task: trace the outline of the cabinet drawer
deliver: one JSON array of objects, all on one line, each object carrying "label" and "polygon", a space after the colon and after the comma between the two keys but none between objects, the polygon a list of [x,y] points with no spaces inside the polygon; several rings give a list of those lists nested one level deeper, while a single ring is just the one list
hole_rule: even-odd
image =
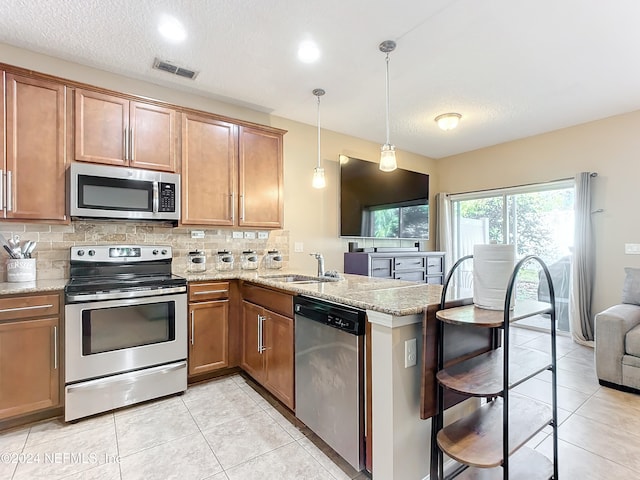
[{"label": "cabinet drawer", "polygon": [[395,257],[394,262],[395,270],[399,270],[418,269],[424,268],[425,264],[425,257]]},{"label": "cabinet drawer", "polygon": [[289,317],[293,319],[293,296],[285,293],[265,288],[249,283],[243,283],[242,296],[244,300]]},{"label": "cabinet drawer", "polygon": [[431,276],[427,276],[426,283],[431,284],[437,284],[441,285],[444,283],[442,275],[429,275]]},{"label": "cabinet drawer", "polygon": [[195,283],[190,283],[188,289],[188,298],[189,302],[195,302],[217,300],[226,299],[229,295],[229,282],[199,282]]},{"label": "cabinet drawer", "polygon": [[443,263],[444,257],[440,256],[434,256],[430,257],[427,257],[427,273],[432,274],[443,273]]},{"label": "cabinet drawer", "polygon": [[420,282],[425,282],[425,270],[418,270],[416,271],[401,271],[403,272],[398,271],[394,273],[394,279],[401,280]]},{"label": "cabinet drawer", "polygon": [[371,276],[374,277],[388,278],[391,277],[393,258],[375,258],[371,260]]},{"label": "cabinet drawer", "polygon": [[44,316],[56,316],[59,312],[59,303],[60,301],[58,293],[51,295],[42,295],[18,297],[0,299],[0,320],[19,319],[24,318]]}]

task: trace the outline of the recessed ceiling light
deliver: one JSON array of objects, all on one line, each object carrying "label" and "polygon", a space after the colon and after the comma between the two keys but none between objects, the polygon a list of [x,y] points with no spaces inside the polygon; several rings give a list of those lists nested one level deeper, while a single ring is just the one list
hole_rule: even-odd
[{"label": "recessed ceiling light", "polygon": [[299,60],[305,63],[312,63],[318,60],[320,56],[320,52],[319,48],[316,43],[311,40],[306,40],[301,42],[298,49],[298,56]]},{"label": "recessed ceiling light", "polygon": [[170,15],[163,14],[160,18],[158,26],[158,30],[163,37],[168,40],[175,43],[181,42],[185,40],[187,36],[187,33],[184,27],[180,21],[174,17]]}]

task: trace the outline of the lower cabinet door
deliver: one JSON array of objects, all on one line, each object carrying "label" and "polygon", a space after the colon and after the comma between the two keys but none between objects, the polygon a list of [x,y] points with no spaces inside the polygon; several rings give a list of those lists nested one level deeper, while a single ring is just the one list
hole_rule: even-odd
[{"label": "lower cabinet door", "polygon": [[215,301],[189,304],[189,375],[195,375],[212,371],[228,366],[228,332],[229,300]]},{"label": "lower cabinet door", "polygon": [[262,383],[264,380],[264,347],[263,340],[264,314],[263,316],[264,309],[251,303],[243,301],[242,324],[242,354],[241,367],[255,379]]},{"label": "lower cabinet door", "polygon": [[44,409],[58,406],[60,397],[60,355],[58,347],[59,318],[40,319],[0,323],[0,419],[21,415]]},{"label": "lower cabinet door", "polygon": [[266,372],[265,386],[287,406],[293,410],[294,406],[294,326],[293,319],[265,310],[264,338],[266,359],[265,374]]}]

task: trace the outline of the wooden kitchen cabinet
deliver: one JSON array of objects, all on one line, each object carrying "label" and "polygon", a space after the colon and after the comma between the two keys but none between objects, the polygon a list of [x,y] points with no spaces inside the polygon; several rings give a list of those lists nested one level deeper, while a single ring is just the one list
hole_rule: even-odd
[{"label": "wooden kitchen cabinet", "polygon": [[6,155],[0,165],[4,175],[0,180],[2,193],[0,197],[1,218],[20,220],[33,220],[66,221],[65,171],[67,163],[67,129],[69,113],[67,91],[65,85],[52,81],[42,80],[0,71],[5,81],[2,97],[6,103],[6,125],[0,130],[3,134],[6,128]]},{"label": "wooden kitchen cabinet", "polygon": [[229,291],[229,282],[195,282],[189,284],[189,347],[188,370],[189,376],[197,375],[214,371],[228,366]]},{"label": "wooden kitchen cabinet", "polygon": [[182,224],[233,226],[237,215],[235,192],[237,172],[237,127],[230,123],[217,120],[211,117],[193,114],[182,114]]},{"label": "wooden kitchen cabinet", "polygon": [[177,153],[178,117],[176,110],[148,103],[130,100],[118,96],[81,89],[75,89],[75,159],[80,161],[171,172],[175,172],[177,168],[176,157]]},{"label": "wooden kitchen cabinet", "polygon": [[[249,284],[245,284],[243,288],[242,347],[241,367],[288,407],[294,410],[294,338],[293,301],[290,295]],[[259,300],[262,304],[253,303]],[[281,310],[279,314],[275,310]]]},{"label": "wooden kitchen cabinet", "polygon": [[0,299],[0,420],[27,414],[59,406],[60,402],[61,361],[60,350],[60,296],[56,294],[5,298]]},{"label": "wooden kitchen cabinet", "polygon": [[282,143],[283,131],[269,128],[241,126],[221,120],[213,116],[185,113],[182,117],[182,224],[232,226],[260,228],[282,228],[283,206]]},{"label": "wooden kitchen cabinet", "polygon": [[244,227],[269,228],[281,228],[283,223],[283,184],[282,133],[255,127],[240,126],[239,131],[239,179],[238,186],[239,208],[238,225]]}]

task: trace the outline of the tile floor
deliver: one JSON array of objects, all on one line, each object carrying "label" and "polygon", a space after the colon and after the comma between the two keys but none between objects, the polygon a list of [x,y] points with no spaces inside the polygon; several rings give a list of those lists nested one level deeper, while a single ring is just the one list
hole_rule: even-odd
[{"label": "tile floor", "polygon": [[[107,480],[158,479],[259,480],[365,479],[333,454],[309,431],[298,423],[270,398],[261,396],[243,376],[235,375],[190,387],[185,394],[101,415],[69,425],[53,419],[0,433],[0,480],[48,479]],[[558,337],[559,463],[561,478],[587,480],[640,478],[640,396],[600,387],[594,374],[592,349],[575,344],[567,337]],[[545,401],[549,399],[551,374],[546,372],[517,388],[520,393]],[[514,343],[544,350],[549,348],[544,333],[521,329],[512,329]],[[550,456],[552,443],[549,426],[530,441],[529,445]]]}]

